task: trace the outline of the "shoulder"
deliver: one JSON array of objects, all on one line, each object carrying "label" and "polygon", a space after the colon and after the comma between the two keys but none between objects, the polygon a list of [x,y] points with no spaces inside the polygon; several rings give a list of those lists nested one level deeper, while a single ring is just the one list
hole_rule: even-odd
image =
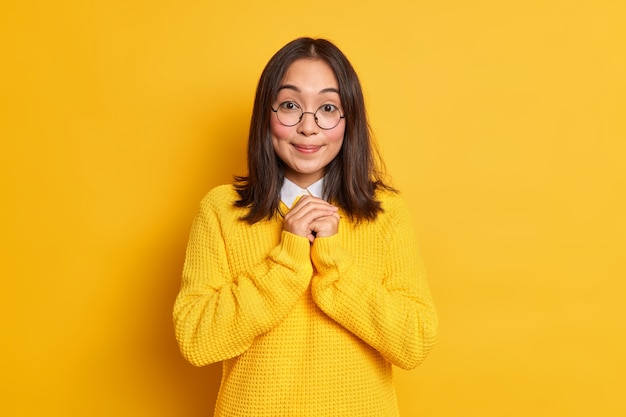
[{"label": "shoulder", "polygon": [[208,192],[201,201],[201,211],[208,211],[219,212],[230,211],[235,211],[236,209],[234,205],[239,196],[232,184],[224,184],[215,187]]},{"label": "shoulder", "polygon": [[389,211],[394,212],[398,210],[408,210],[406,203],[400,192],[391,190],[383,189],[379,189],[376,193],[376,200],[380,202],[382,207],[385,212]]},{"label": "shoulder", "polygon": [[411,224],[411,218],[409,208],[405,200],[399,192],[383,189],[377,191],[376,198],[380,203],[383,210],[378,216],[376,222],[382,226],[393,224]]}]

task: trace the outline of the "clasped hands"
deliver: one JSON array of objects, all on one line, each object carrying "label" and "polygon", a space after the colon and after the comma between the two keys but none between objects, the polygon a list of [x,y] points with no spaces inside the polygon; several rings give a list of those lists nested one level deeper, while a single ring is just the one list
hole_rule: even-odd
[{"label": "clasped hands", "polygon": [[301,197],[285,216],[284,221],[284,230],[296,235],[307,237],[311,243],[318,237],[328,237],[337,233],[338,231],[340,217],[338,213],[338,208],[334,206],[322,199],[308,195]]}]

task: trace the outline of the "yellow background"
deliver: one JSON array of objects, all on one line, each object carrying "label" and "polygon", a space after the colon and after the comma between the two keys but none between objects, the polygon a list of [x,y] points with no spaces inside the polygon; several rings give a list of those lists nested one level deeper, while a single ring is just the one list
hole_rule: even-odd
[{"label": "yellow background", "polygon": [[178,288],[188,231],[201,198],[212,187],[243,173],[246,135],[255,85],[266,61],[283,43],[302,35],[330,37],[346,52],[362,78],[374,130],[391,176],[411,205],[440,318],[440,341],[428,360],[414,372],[396,372],[402,416],[623,416],[626,366],[626,258],[626,168],[626,7],[622,1],[356,1],[312,2],[276,1],[29,1],[0,3],[0,104],[2,380],[0,414],[11,416],[210,416],[219,381],[220,365],[194,369],[180,357],[172,334],[171,307]]}]

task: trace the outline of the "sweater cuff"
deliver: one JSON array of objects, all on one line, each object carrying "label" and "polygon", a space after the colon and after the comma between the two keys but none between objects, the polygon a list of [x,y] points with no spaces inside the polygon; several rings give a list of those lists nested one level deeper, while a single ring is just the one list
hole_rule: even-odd
[{"label": "sweater cuff", "polygon": [[323,273],[332,269],[340,269],[346,267],[351,264],[351,255],[341,247],[341,239],[338,233],[332,236],[317,238],[314,241],[311,252],[311,258],[319,273]]},{"label": "sweater cuff", "polygon": [[299,236],[282,230],[281,240],[281,244],[277,246],[272,254],[272,258],[278,263],[288,268],[298,272],[302,271],[302,267],[307,267],[312,273],[312,268],[310,258],[310,252],[311,248],[308,238]]}]

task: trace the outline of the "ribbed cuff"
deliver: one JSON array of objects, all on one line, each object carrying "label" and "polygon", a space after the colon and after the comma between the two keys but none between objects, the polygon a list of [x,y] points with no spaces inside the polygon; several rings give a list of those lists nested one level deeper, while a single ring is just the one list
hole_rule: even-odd
[{"label": "ribbed cuff", "polygon": [[281,240],[281,244],[277,247],[277,251],[272,254],[274,259],[279,263],[294,270],[299,270],[304,266],[311,268],[311,257],[310,259],[311,247],[308,238],[296,235],[286,231],[282,231]]},{"label": "ribbed cuff", "polygon": [[323,272],[327,270],[336,268],[340,265],[345,265],[346,262],[349,262],[349,254],[342,248],[339,234],[335,234],[335,235],[327,237],[316,238],[312,246],[311,257],[315,266],[319,272]]}]

